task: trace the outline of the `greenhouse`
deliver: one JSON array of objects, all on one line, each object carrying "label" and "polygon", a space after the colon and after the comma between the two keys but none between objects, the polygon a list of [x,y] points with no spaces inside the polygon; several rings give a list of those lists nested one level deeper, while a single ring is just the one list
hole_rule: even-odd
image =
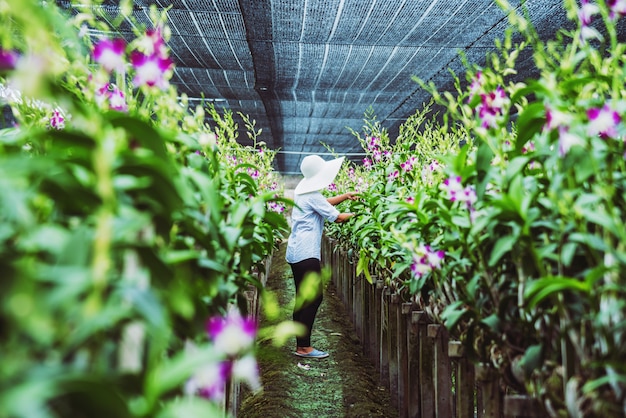
[{"label": "greenhouse", "polygon": [[0,294],[0,418],[115,417],[401,417],[421,418],[626,417],[626,197],[626,0],[0,0],[0,207]]}]

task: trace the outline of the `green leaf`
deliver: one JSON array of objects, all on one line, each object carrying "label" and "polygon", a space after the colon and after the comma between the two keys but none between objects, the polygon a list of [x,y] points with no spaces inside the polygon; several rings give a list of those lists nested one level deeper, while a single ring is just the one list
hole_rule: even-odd
[{"label": "green leaf", "polygon": [[584,393],[589,393],[597,390],[603,386],[608,385],[612,385],[615,387],[617,387],[626,385],[626,375],[616,373],[611,375],[606,375],[596,379],[588,381],[585,383],[582,389]]},{"label": "green leaf", "polygon": [[518,235],[507,235],[509,236],[504,236],[498,239],[492,251],[489,259],[488,264],[491,267],[495,266],[498,261],[507,253],[513,248],[518,239]]},{"label": "green leaf", "polygon": [[128,409],[127,400],[121,396],[119,386],[113,382],[109,382],[104,376],[84,376],[65,378],[60,379],[59,384],[62,395],[52,402],[56,404],[64,405],[72,411],[69,415],[78,416],[89,416],[95,418],[117,417],[121,418],[133,416]]},{"label": "green leaf", "polygon": [[441,314],[445,327],[449,330],[451,330],[465,317],[472,314],[472,313],[465,305],[463,301],[456,301],[446,307]]},{"label": "green leaf", "polygon": [[616,231],[617,229],[613,217],[607,214],[603,207],[598,207],[592,208],[590,207],[583,207],[579,209],[585,219],[590,222],[598,225],[603,227],[609,231]]},{"label": "green leaf", "polygon": [[369,283],[373,285],[373,280],[369,271],[369,259],[366,254],[366,252],[362,249],[360,252],[359,259],[357,265],[356,272],[357,276],[361,274],[364,274]]},{"label": "green leaf", "polygon": [[523,203],[525,194],[525,190],[522,184],[522,175],[517,175],[509,180],[509,184],[508,195],[510,196],[510,200],[514,206],[514,211],[523,219],[525,219],[526,215],[523,211]]},{"label": "green leaf", "polygon": [[523,357],[521,361],[521,365],[523,369],[526,376],[531,376],[535,370],[539,369],[543,361],[543,347],[540,345],[534,345],[527,348]]},{"label": "green leaf", "polygon": [[608,251],[609,249],[606,244],[602,238],[596,235],[587,233],[573,233],[569,235],[569,240],[573,242],[583,243],[592,249],[602,252]]},{"label": "green leaf", "polygon": [[223,410],[214,403],[199,397],[188,397],[168,402],[160,412],[156,416],[156,418],[169,418],[192,417],[224,417],[225,415]]},{"label": "green leaf", "polygon": [[506,175],[507,183],[511,181],[517,174],[519,174],[528,163],[531,157],[523,156],[518,156],[509,162],[506,169]]},{"label": "green leaf", "polygon": [[179,250],[177,251],[169,251],[165,256],[165,260],[167,264],[176,264],[180,263],[199,258],[201,254],[199,251],[193,250]]},{"label": "green leaf", "polygon": [[545,124],[545,108],[542,102],[535,102],[526,106],[517,119],[517,130],[518,135],[516,145],[516,151],[519,153],[524,145],[537,133],[540,132]]},{"label": "green leaf", "polygon": [[24,376],[23,381],[16,382],[3,388],[0,392],[0,405],[2,405],[2,416],[11,417],[34,417],[49,418],[50,414],[48,402],[60,393],[58,381],[59,376],[47,375],[37,368],[33,367],[30,372],[37,372],[37,378]]},{"label": "green leaf", "polygon": [[563,245],[561,249],[561,260],[563,264],[566,268],[570,266],[577,249],[577,245],[576,243],[568,242]]},{"label": "green leaf", "polygon": [[120,112],[112,112],[105,114],[113,126],[123,128],[131,135],[132,139],[138,141],[142,147],[150,150],[160,159],[168,160],[169,158],[165,145],[165,142],[159,131],[149,124],[139,119]]},{"label": "green leaf", "polygon": [[493,314],[481,320],[482,323],[488,326],[491,331],[495,333],[499,333],[501,332],[500,327],[500,323],[501,323],[500,319],[497,314]]},{"label": "green leaf", "polygon": [[145,393],[147,401],[152,405],[159,399],[160,395],[168,391],[177,387],[181,388],[185,381],[191,377],[193,373],[208,364],[212,364],[220,360],[213,347],[200,347],[195,350],[181,352],[172,358],[163,361],[152,368],[146,377],[145,386]]},{"label": "green leaf", "polygon": [[428,276],[430,275],[426,274],[425,274],[419,277],[412,277],[409,283],[409,287],[411,294],[415,294],[421,290],[425,284]]},{"label": "green leaf", "polygon": [[494,155],[493,152],[489,146],[489,144],[483,141],[480,144],[477,151],[476,162],[476,167],[478,179],[477,192],[479,199],[483,199],[482,198],[486,189],[489,177],[488,174],[491,169],[491,162]]},{"label": "green leaf", "polygon": [[559,276],[551,276],[529,282],[524,293],[524,299],[529,309],[533,309],[534,307],[545,299],[552,297],[564,291],[572,291],[587,294],[591,291],[591,287],[589,283],[578,279]]},{"label": "green leaf", "polygon": [[470,229],[471,225],[469,216],[468,214],[465,214],[461,215],[455,215],[451,217],[452,224],[459,228],[466,229]]},{"label": "green leaf", "polygon": [[123,291],[124,296],[132,303],[134,307],[143,317],[150,326],[156,330],[164,331],[170,328],[170,325],[167,316],[167,312],[164,306],[160,303],[158,298],[152,289],[143,290],[141,289],[128,286]]},{"label": "green leaf", "polygon": [[217,261],[205,258],[203,258],[198,261],[199,266],[215,271],[221,273],[228,273],[228,271],[227,266],[225,266]]}]

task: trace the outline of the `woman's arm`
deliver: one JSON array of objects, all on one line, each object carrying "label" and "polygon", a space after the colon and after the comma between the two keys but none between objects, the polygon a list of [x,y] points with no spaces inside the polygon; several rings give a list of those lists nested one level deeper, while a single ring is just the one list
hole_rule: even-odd
[{"label": "woman's arm", "polygon": [[350,218],[356,214],[352,213],[340,213],[334,222],[337,223],[341,223],[345,222]]},{"label": "woman's arm", "polygon": [[356,194],[351,192],[348,192],[343,194],[327,198],[327,200],[331,205],[335,206],[343,201],[348,199],[352,200],[356,200],[358,198]]}]

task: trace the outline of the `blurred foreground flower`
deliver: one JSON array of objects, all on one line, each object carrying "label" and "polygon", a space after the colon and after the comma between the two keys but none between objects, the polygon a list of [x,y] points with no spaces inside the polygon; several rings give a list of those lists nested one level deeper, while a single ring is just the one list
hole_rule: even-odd
[{"label": "blurred foreground flower", "polygon": [[271,201],[269,202],[268,203],[268,210],[278,213],[283,213],[285,210],[285,206],[279,202]]},{"label": "blurred foreground flower", "polygon": [[0,49],[0,71],[9,71],[15,69],[17,62],[19,58],[19,54],[17,52],[8,50]]},{"label": "blurred foreground flower", "polygon": [[231,309],[225,317],[212,317],[207,323],[206,329],[210,338],[219,352],[229,356],[234,356],[242,353],[252,348],[255,340],[257,329],[256,322],[251,318],[243,318],[237,309]]},{"label": "blurred foreground flower", "polygon": [[60,110],[56,109],[55,109],[50,117],[48,122],[48,126],[50,129],[61,130],[65,128],[65,119]]},{"label": "blurred foreground flower", "polygon": [[124,40],[119,38],[113,39],[103,38],[94,46],[93,53],[94,61],[101,65],[106,71],[110,73],[114,71],[124,72],[126,63],[125,54],[126,45]]},{"label": "blurred foreground flower", "polygon": [[451,177],[443,181],[443,188],[448,194],[448,199],[453,202],[455,201],[464,202],[468,208],[468,210],[472,208],[477,199],[476,191],[474,187],[470,185],[463,187],[460,175],[455,177]]},{"label": "blurred foreground flower", "polygon": [[139,49],[147,55],[152,56],[156,56],[162,58],[168,58],[168,51],[163,34],[163,28],[159,26],[155,28],[147,30],[144,37],[138,40]]},{"label": "blurred foreground flower", "polygon": [[[244,318],[237,309],[233,308],[224,317],[216,316],[209,319],[206,328],[209,337],[217,354],[214,361],[202,367],[187,380],[184,391],[188,396],[200,396],[216,402],[222,401],[226,392],[226,387],[232,380],[245,383],[254,391],[261,388],[257,361],[252,352],[257,330],[256,322],[251,318]],[[192,352],[198,349],[193,343],[187,342],[185,351]]]},{"label": "blurred foreground flower", "polygon": [[402,163],[401,164],[401,168],[404,170],[402,171],[408,172],[413,170],[414,166],[417,162],[417,158],[414,156],[412,156],[408,158],[408,160]]},{"label": "blurred foreground flower", "polygon": [[600,13],[600,9],[597,4],[593,3],[588,0],[581,0],[581,6],[578,12],[578,17],[581,28],[581,34],[580,36],[582,41],[593,39],[602,39],[602,36],[591,24],[595,15]]},{"label": "blurred foreground flower", "polygon": [[471,82],[469,90],[469,96],[468,101],[471,101],[476,94],[482,89],[485,83],[485,81],[481,71],[478,71],[477,73]]},{"label": "blurred foreground flower", "polygon": [[591,136],[599,135],[602,139],[613,138],[618,138],[618,126],[621,122],[621,118],[617,111],[613,110],[609,105],[605,105],[601,108],[592,108],[587,111],[587,115],[589,119],[588,134]]},{"label": "blurred foreground flower", "polygon": [[593,16],[600,13],[599,6],[587,0],[581,0],[581,6],[578,12],[578,16],[581,26],[589,26],[592,22]]},{"label": "blurred foreground flower", "polygon": [[161,89],[166,89],[168,85],[168,82],[166,78],[166,73],[172,67],[173,63],[169,58],[163,58],[156,55],[145,55],[138,51],[134,51],[131,55],[131,62],[135,70],[135,76],[133,80],[134,83],[137,87],[145,85],[149,87],[157,87]]},{"label": "blurred foreground flower", "polygon": [[128,106],[126,101],[125,94],[115,85],[111,83],[107,83],[99,89],[97,90],[95,99],[96,99],[97,104],[106,108],[119,111],[126,112],[128,111]]},{"label": "blurred foreground flower", "polygon": [[481,94],[481,103],[478,108],[478,114],[481,121],[481,127],[487,129],[496,127],[499,121],[499,118],[505,114],[505,109],[508,105],[510,101],[505,92],[501,87],[497,87],[495,91]]},{"label": "blurred foreground flower", "polygon": [[563,157],[568,154],[569,150],[576,145],[580,146],[584,145],[584,140],[575,134],[569,131],[568,127],[562,126],[559,129],[559,135],[558,148],[559,156]]},{"label": "blurred foreground flower", "polygon": [[620,17],[626,16],[626,0],[607,0],[607,4],[610,10],[610,19],[616,19]]},{"label": "blurred foreground flower", "polygon": [[189,396],[200,396],[213,401],[219,402],[224,398],[225,392],[225,388],[232,370],[232,364],[228,361],[216,362],[205,365],[201,368],[186,382],[184,390],[185,394]]},{"label": "blurred foreground flower", "polygon": [[247,355],[235,361],[232,367],[232,377],[237,381],[245,382],[254,392],[261,388],[261,384],[259,374],[259,370],[257,361],[255,357],[251,355]]},{"label": "blurred foreground flower", "polygon": [[441,268],[442,261],[445,257],[445,252],[441,250],[435,251],[428,245],[421,244],[414,250],[413,257],[413,262],[411,266],[411,271],[415,277],[419,278],[432,270]]},{"label": "blurred foreground flower", "polygon": [[544,129],[548,130],[552,130],[564,126],[569,126],[573,120],[573,116],[566,112],[546,105],[546,123]]}]

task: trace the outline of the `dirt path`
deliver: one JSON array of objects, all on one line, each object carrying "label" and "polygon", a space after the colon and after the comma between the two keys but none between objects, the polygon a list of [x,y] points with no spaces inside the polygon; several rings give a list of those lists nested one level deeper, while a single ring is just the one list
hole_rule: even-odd
[{"label": "dirt path", "polygon": [[[319,310],[312,337],[314,347],[331,353],[328,359],[303,359],[292,355],[296,339],[290,339],[285,346],[277,348],[262,342],[258,357],[264,389],[260,394],[245,396],[238,416],[242,418],[280,418],[397,417],[397,413],[390,405],[389,390],[378,385],[378,374],[370,360],[363,356],[361,347],[348,316],[331,282],[325,289],[324,300]],[[293,298],[295,290],[289,265],[284,261],[284,244],[273,258],[271,273],[266,287],[274,292],[281,306],[280,321],[291,319]],[[267,318],[261,317],[261,327],[271,325]]]}]

